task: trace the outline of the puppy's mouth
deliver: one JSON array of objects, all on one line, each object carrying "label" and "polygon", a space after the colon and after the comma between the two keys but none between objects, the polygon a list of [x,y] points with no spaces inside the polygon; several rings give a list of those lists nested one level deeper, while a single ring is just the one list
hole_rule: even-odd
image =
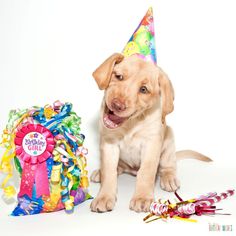
[{"label": "puppy's mouth", "polygon": [[106,127],[110,129],[115,129],[121,126],[128,118],[126,117],[121,117],[117,115],[111,110],[109,109],[107,105],[105,105],[104,113],[103,118],[103,122],[105,126]]}]

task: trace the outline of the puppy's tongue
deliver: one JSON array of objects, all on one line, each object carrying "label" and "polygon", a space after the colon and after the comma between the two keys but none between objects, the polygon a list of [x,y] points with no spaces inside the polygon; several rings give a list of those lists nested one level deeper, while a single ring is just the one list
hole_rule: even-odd
[{"label": "puppy's tongue", "polygon": [[109,114],[105,114],[103,119],[104,121],[104,123],[107,128],[114,129],[118,127],[123,121],[125,121],[126,118],[120,117],[116,115],[112,112],[107,113]]},{"label": "puppy's tongue", "polygon": [[125,118],[117,116],[118,115],[112,114],[108,114],[108,118],[113,122],[118,125],[118,124],[122,123],[125,119]]}]

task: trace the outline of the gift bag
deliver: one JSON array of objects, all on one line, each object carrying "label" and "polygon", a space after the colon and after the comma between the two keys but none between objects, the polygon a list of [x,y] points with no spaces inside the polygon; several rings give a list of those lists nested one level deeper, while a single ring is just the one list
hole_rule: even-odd
[{"label": "gift bag", "polygon": [[64,209],[69,213],[73,212],[74,206],[81,203],[86,200],[91,198],[88,192],[88,180],[86,168],[86,156],[88,151],[83,145],[85,137],[80,131],[80,126],[81,120],[76,113],[72,111],[72,103],[63,103],[56,101],[53,106],[47,105],[44,107],[33,107],[29,109],[17,110],[10,111],[8,124],[3,132],[3,137],[2,144],[5,149],[0,165],[0,169],[6,176],[2,184],[3,192],[6,198],[12,197],[16,192],[15,187],[7,184],[16,168],[20,176],[20,182],[19,191],[17,195],[17,205],[12,213],[13,216],[39,214],[38,213],[58,211]]}]

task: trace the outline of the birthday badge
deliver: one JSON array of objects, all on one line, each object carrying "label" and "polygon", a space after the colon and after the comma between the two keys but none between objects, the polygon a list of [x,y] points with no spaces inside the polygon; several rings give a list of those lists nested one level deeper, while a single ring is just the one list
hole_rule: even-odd
[{"label": "birthday badge", "polygon": [[39,124],[29,124],[19,130],[16,134],[15,142],[16,148],[16,154],[23,167],[22,175],[22,179],[20,189],[18,196],[20,197],[26,194],[30,197],[32,197],[33,189],[35,183],[36,190],[36,196],[39,197],[43,195],[50,195],[48,179],[47,172],[47,166],[46,162],[48,158],[52,156],[52,152],[55,144],[52,133],[46,128]]}]

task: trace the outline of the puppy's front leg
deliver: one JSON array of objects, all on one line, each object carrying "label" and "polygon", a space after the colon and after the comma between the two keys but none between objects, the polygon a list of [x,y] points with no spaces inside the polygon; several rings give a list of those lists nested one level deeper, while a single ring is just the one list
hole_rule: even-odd
[{"label": "puppy's front leg", "polygon": [[149,211],[149,209],[150,205],[154,198],[154,190],[157,170],[160,158],[160,154],[162,139],[163,138],[159,137],[148,141],[146,145],[142,147],[141,154],[141,165],[139,170],[137,174],[136,187],[134,195],[130,202],[130,209],[136,211],[136,212],[140,212],[144,211],[145,212]]},{"label": "puppy's front leg", "polygon": [[119,158],[119,149],[118,145],[108,143],[103,140],[102,139],[100,147],[101,159],[101,186],[99,192],[97,196],[92,202],[90,207],[92,211],[97,212],[104,212],[113,210],[115,203],[116,199],[117,185],[117,169]]}]

